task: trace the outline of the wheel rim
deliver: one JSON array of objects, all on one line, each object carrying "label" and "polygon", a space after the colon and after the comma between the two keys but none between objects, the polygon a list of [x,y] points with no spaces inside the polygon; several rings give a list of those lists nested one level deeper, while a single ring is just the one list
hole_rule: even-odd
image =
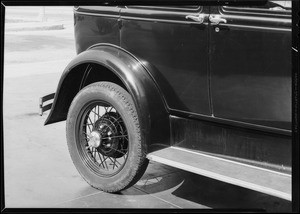
[{"label": "wheel rim", "polygon": [[106,102],[100,102],[92,102],[83,107],[79,115],[79,119],[76,125],[77,141],[77,147],[80,156],[84,164],[97,175],[108,177],[113,176],[120,172],[124,166],[128,158],[129,144],[127,129],[122,118],[115,108],[110,104]]}]

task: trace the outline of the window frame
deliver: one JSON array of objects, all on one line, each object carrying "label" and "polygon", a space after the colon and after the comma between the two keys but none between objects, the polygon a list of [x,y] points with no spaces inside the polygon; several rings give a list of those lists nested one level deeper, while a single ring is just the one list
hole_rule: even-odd
[{"label": "window frame", "polygon": [[180,6],[181,5],[175,6],[157,6],[159,5],[151,6],[145,6],[133,5],[129,5],[131,6],[126,6],[127,8],[132,9],[152,10],[153,10],[169,12],[174,12],[174,13],[178,12],[182,13],[189,12],[196,12],[201,11],[203,10],[203,6],[198,5],[194,5]]},{"label": "window frame", "polygon": [[263,16],[281,18],[290,18],[292,15],[292,8],[285,9],[281,10],[273,10],[262,8],[256,7],[258,8],[253,7],[241,6],[221,6],[220,5],[219,10],[222,14],[229,15],[240,15],[259,16]]}]

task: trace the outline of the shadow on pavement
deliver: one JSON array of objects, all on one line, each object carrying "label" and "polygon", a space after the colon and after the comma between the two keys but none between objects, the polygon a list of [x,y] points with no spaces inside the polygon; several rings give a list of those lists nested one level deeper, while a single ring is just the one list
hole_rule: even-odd
[{"label": "shadow on pavement", "polygon": [[283,199],[275,197],[258,192],[247,189],[219,181],[188,172],[183,172],[184,180],[181,186],[171,193],[174,195],[181,198],[216,209],[261,209],[270,212],[292,212],[292,203]]},{"label": "shadow on pavement", "polygon": [[[176,169],[171,167],[153,164],[141,179],[141,180],[133,187],[141,191],[123,191],[118,194],[125,195],[145,195],[147,194],[154,195],[165,200],[172,198],[171,202],[176,204],[177,201],[187,201],[193,204],[198,204],[199,206],[210,207],[214,209],[231,209],[274,212],[292,212],[292,203],[289,201],[251,190],[226,183],[222,182],[199,175]],[[158,172],[160,168],[163,172]]]}]

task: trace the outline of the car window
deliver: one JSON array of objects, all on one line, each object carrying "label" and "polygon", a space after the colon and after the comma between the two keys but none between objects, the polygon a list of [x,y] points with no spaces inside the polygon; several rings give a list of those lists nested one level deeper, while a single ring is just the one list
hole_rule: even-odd
[{"label": "car window", "polygon": [[266,4],[262,5],[254,5],[234,6],[225,6],[221,7],[221,11],[226,14],[226,13],[233,14],[239,14],[258,15],[268,15],[285,17],[286,16],[291,16],[291,11],[292,1],[290,0],[279,1],[275,0],[269,0]]},{"label": "car window", "polygon": [[178,6],[172,5],[174,6],[126,6],[129,8],[141,9],[158,10],[165,11],[184,12],[193,11],[197,11],[202,7],[193,5]]},{"label": "car window", "polygon": [[262,5],[258,5],[244,6],[244,8],[251,8],[255,9],[255,8],[259,9],[268,10],[290,10],[291,8],[291,0],[280,1],[274,0],[269,0],[266,4]]},{"label": "car window", "polygon": [[273,10],[291,10],[291,0],[279,1],[273,0],[271,0],[265,5],[266,9]]}]

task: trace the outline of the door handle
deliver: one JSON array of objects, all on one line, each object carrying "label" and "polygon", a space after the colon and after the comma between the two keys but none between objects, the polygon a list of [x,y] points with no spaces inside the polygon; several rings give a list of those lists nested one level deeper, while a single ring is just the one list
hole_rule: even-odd
[{"label": "door handle", "polygon": [[220,23],[227,23],[227,20],[223,18],[222,19],[220,15],[211,15],[210,14],[209,19],[212,25],[216,25]]},{"label": "door handle", "polygon": [[186,19],[191,19],[199,23],[200,24],[204,22],[205,15],[203,14],[199,14],[198,16],[194,15],[188,15],[187,14]]}]

